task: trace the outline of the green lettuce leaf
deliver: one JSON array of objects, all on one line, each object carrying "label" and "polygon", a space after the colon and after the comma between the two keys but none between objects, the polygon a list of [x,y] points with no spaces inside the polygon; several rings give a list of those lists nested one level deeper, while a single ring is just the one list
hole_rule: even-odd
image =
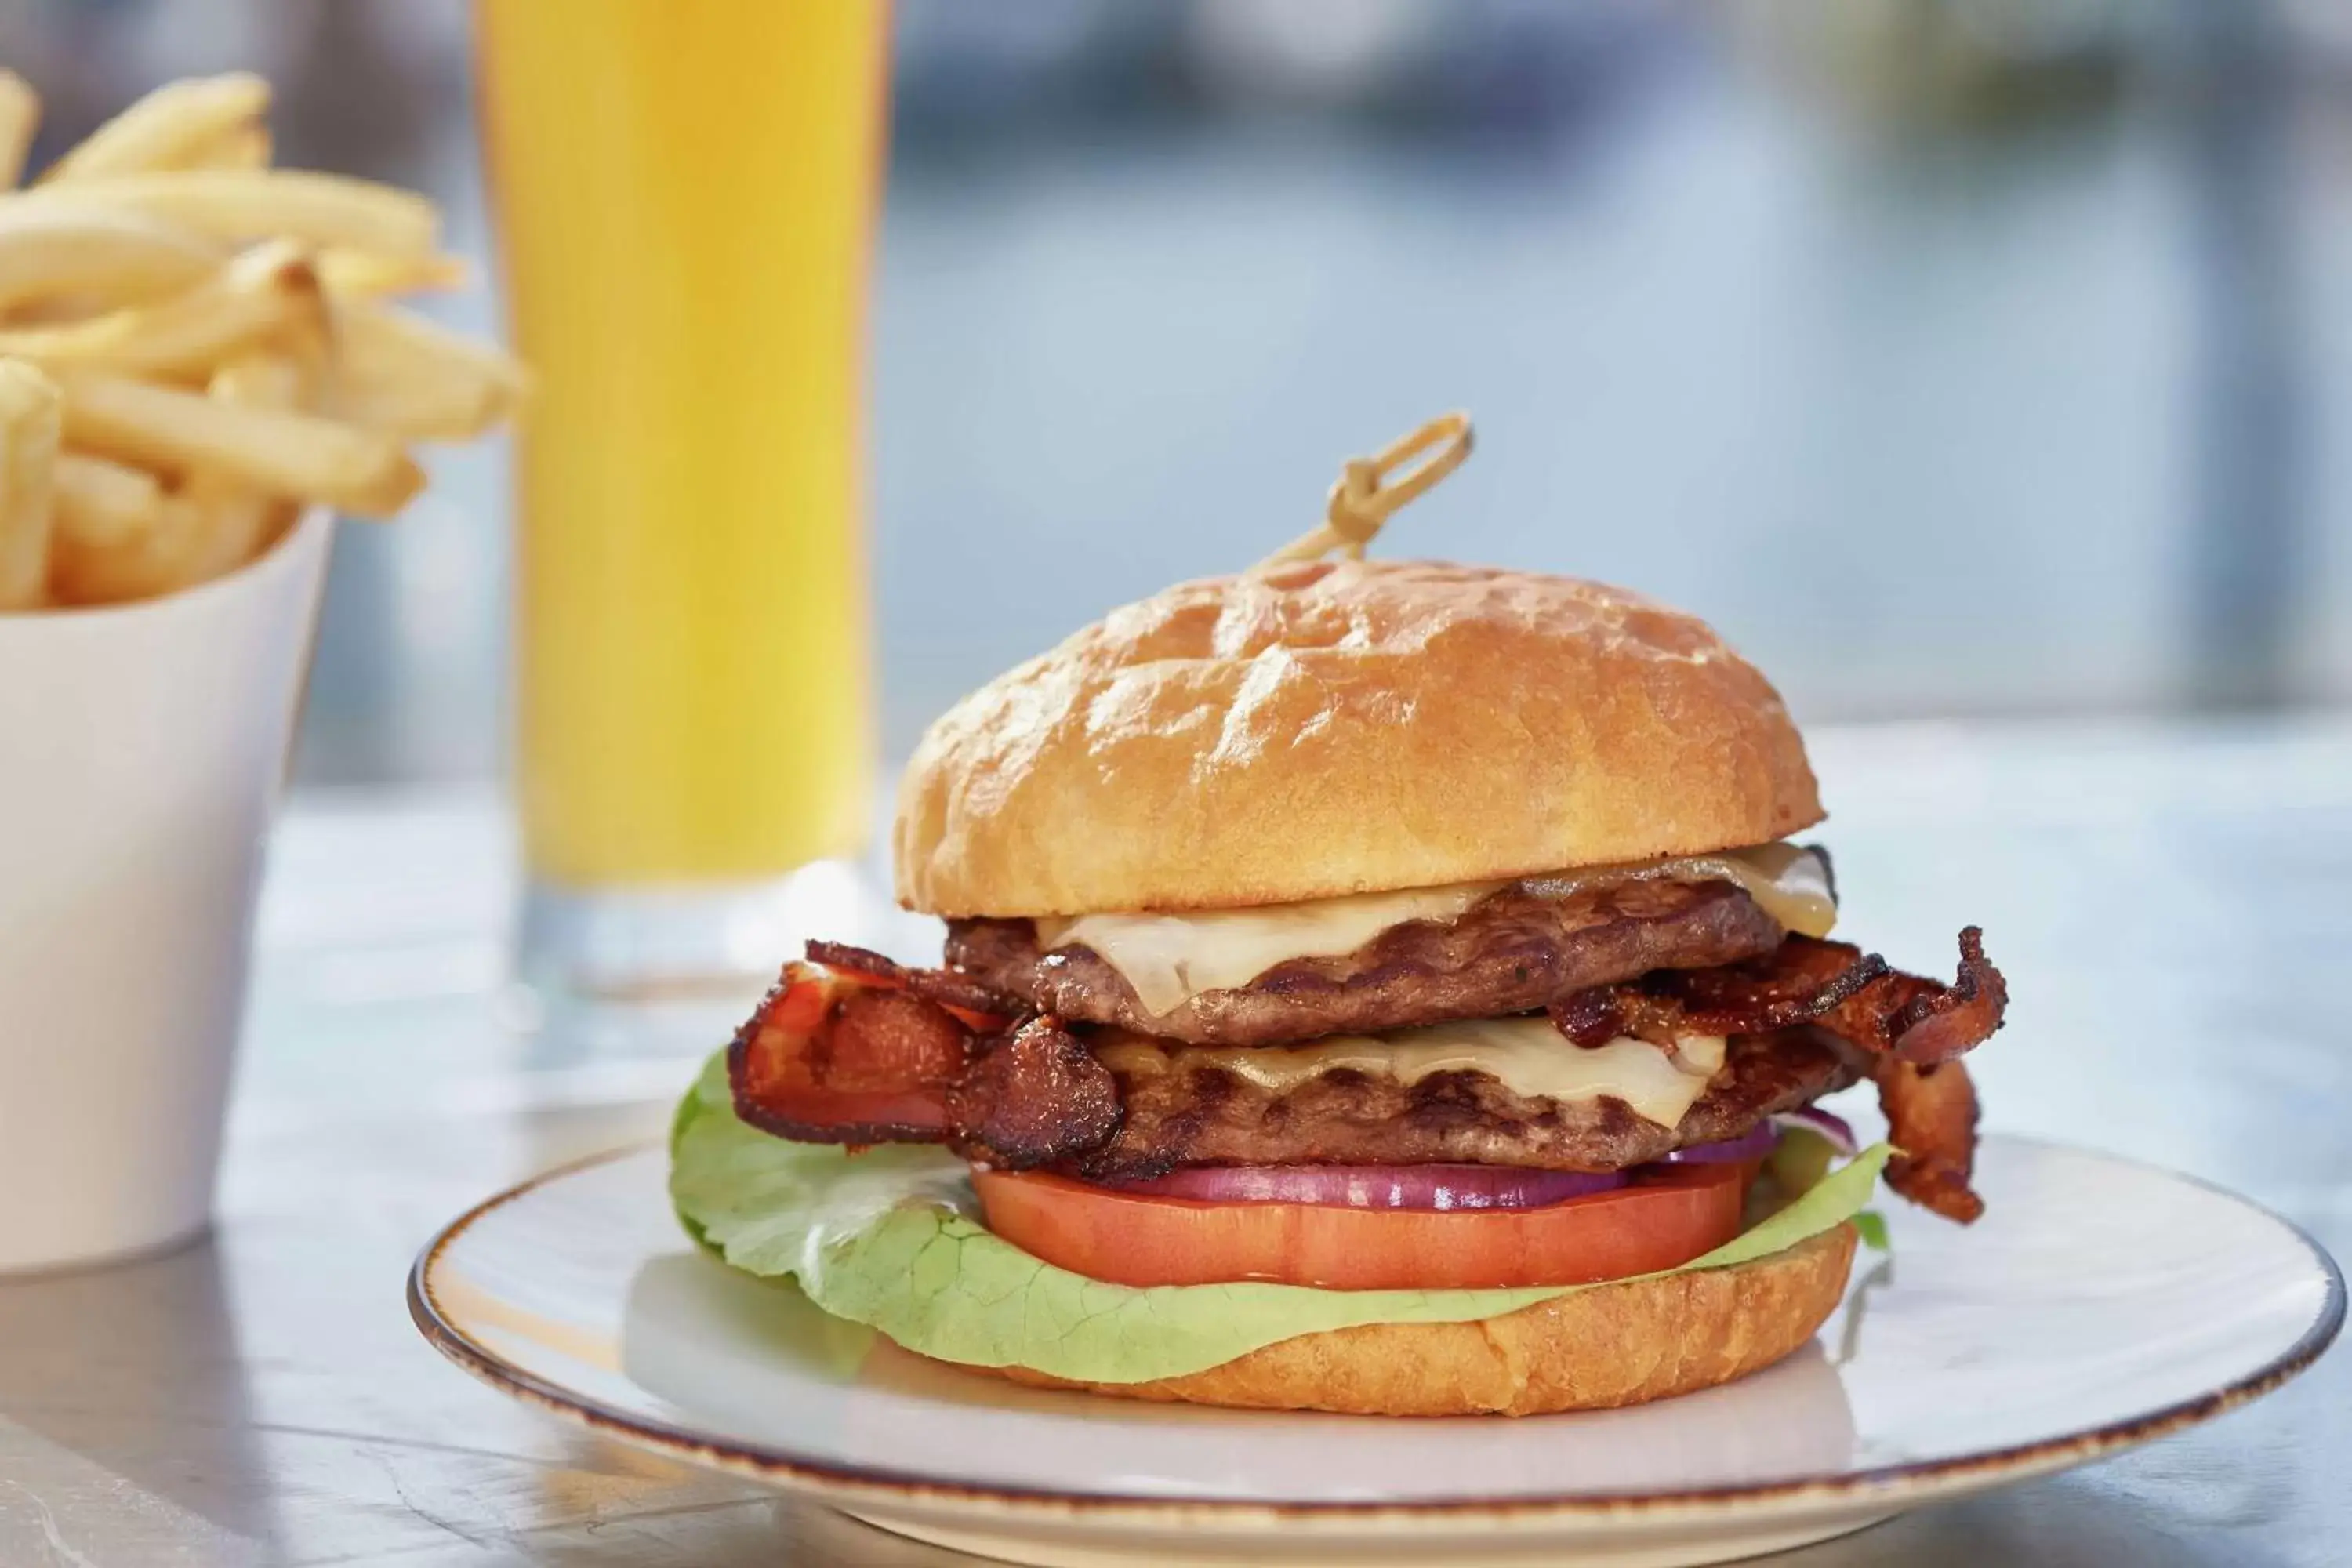
[{"label": "green lettuce leaf", "polygon": [[[1264,1283],[1137,1289],[1099,1282],[1049,1265],[992,1235],[978,1222],[963,1162],[929,1146],[881,1146],[853,1156],[838,1146],[794,1143],[751,1129],[734,1115],[722,1057],[713,1058],[673,1122],[671,1196],[688,1235],[731,1265],[760,1276],[793,1276],[807,1297],[828,1313],[872,1327],[907,1348],[940,1360],[983,1366],[1021,1365],[1066,1379],[1107,1383],[1141,1382],[1198,1372],[1296,1335],[1370,1323],[1480,1321],[1589,1287],[1467,1290],[1335,1291]],[[1724,1268],[1777,1252],[1848,1219],[1867,1204],[1890,1149],[1874,1145],[1776,1213],[1683,1269]]]}]

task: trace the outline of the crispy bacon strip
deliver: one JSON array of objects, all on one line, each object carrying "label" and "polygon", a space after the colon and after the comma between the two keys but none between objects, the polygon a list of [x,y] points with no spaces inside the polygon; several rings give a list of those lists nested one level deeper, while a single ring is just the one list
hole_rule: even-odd
[{"label": "crispy bacon strip", "polygon": [[850,974],[817,963],[797,963],[789,965],[730,1046],[729,1069],[737,1111],[746,1122],[782,1136],[810,1141],[868,1142],[941,1140],[948,1131],[944,1091],[962,1076],[976,1053],[977,1030],[942,1005],[865,974]]},{"label": "crispy bacon strip", "polygon": [[1874,1057],[1891,1056],[1920,1066],[1950,1059],[1979,1044],[2000,1027],[2006,1003],[2005,981],[1984,955],[1979,927],[1959,933],[1960,964],[1952,986],[1904,973],[1849,944],[1790,935],[1770,956],[1703,970],[1654,972],[1639,980],[1577,994],[1554,1005],[1552,1018],[1570,1039],[1590,1047],[1628,1034],[1666,1044],[1680,1035],[1750,1033],[1809,1023],[1824,1028]]},{"label": "crispy bacon strip", "polygon": [[1979,928],[1966,927],[1959,935],[1961,958],[1954,984],[1947,988],[1924,980],[1911,984],[1908,995],[1889,1019],[1896,1054],[1905,1061],[1925,1066],[1949,1061],[1988,1038],[2002,1023],[2007,1001],[2006,980],[1984,955]]},{"label": "crispy bacon strip", "polygon": [[958,1152],[992,1165],[1015,1170],[1037,1167],[1076,1157],[1106,1144],[1117,1132],[1124,1115],[1118,1083],[1108,1068],[1055,1017],[1044,1014],[995,1040],[947,1095],[948,1119]]},{"label": "crispy bacon strip", "polygon": [[1678,1035],[1742,1035],[1811,1022],[1867,1055],[1897,1156],[1888,1166],[1887,1182],[1900,1194],[1944,1216],[1967,1224],[1982,1214],[1982,1201],[1970,1188],[1978,1107],[1971,1080],[1958,1058],[2000,1027],[2007,998],[2004,978],[1984,955],[1979,927],[1959,932],[1960,965],[1951,986],[1894,970],[1882,959],[1847,944],[1791,936],[1769,957],[1704,970],[1655,972],[1634,982],[1580,993],[1555,1005],[1550,1016],[1569,1039],[1591,1047],[1628,1034],[1668,1047]]},{"label": "crispy bacon strip", "polygon": [[1018,1024],[995,1008],[1000,1000],[960,975],[906,968],[866,950],[813,942],[808,963],[792,963],[730,1047],[730,1076],[738,1114],[748,1123],[783,1136],[816,1142],[945,1142],[969,1157],[1015,1169],[1054,1163],[1098,1146],[1116,1133],[1122,1110],[1112,1075],[1056,1019],[1043,1015]]},{"label": "crispy bacon strip", "polygon": [[1756,1033],[1820,1022],[1892,971],[1883,959],[1836,944],[1811,943],[1815,949],[1840,950],[1832,964],[1822,962],[1832,954],[1788,951],[1802,938],[1788,938],[1775,955],[1738,967],[1740,974],[1727,978],[1715,970],[1690,972],[1698,984],[1676,987],[1657,973],[1634,982],[1578,993],[1553,1005],[1549,1014],[1561,1031],[1578,1045],[1595,1047],[1629,1035],[1670,1047],[1677,1036]]},{"label": "crispy bacon strip", "polygon": [[1922,1067],[1892,1056],[1877,1059],[1874,1074],[1882,1108],[1889,1125],[1889,1139],[1899,1151],[1885,1171],[1888,1184],[1908,1200],[1960,1224],[1970,1223],[1983,1214],[1983,1201],[1970,1187],[1979,1103],[1965,1065],[1956,1059]]},{"label": "crispy bacon strip", "polygon": [[876,952],[841,943],[810,940],[805,945],[805,960],[864,983],[906,991],[946,1007],[982,1032],[1002,1032],[1029,1010],[1027,1005],[985,987],[966,974],[952,970],[908,968]]}]

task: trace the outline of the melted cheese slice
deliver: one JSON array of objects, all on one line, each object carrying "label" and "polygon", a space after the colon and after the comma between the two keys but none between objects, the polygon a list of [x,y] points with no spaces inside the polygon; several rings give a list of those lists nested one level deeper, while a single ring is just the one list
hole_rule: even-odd
[{"label": "melted cheese slice", "polygon": [[1517,886],[1537,897],[1566,897],[1591,888],[1643,880],[1688,882],[1724,881],[1737,885],[1785,930],[1813,938],[1825,937],[1834,926],[1837,910],[1826,861],[1812,849],[1781,842],[1710,854],[1591,868],[1523,879]]},{"label": "melted cheese slice", "polygon": [[1136,1078],[1217,1068],[1273,1095],[1286,1095],[1318,1074],[1344,1068],[1411,1085],[1433,1074],[1465,1070],[1486,1073],[1523,1098],[1565,1104],[1614,1096],[1644,1119],[1670,1128],[1677,1124],[1724,1062],[1725,1040],[1720,1037],[1685,1037],[1671,1053],[1647,1042],[1624,1037],[1597,1047],[1577,1047],[1546,1018],[1523,1016],[1443,1024],[1373,1036],[1336,1036],[1304,1046],[1286,1047],[1167,1047],[1132,1038],[1097,1047],[1097,1056],[1111,1069]]},{"label": "melted cheese slice", "polygon": [[[1276,965],[1300,957],[1339,955],[1353,952],[1392,926],[1417,921],[1452,922],[1480,900],[1513,884],[1496,881],[1357,895],[1247,909],[1173,914],[1107,913],[1036,922],[1040,951],[1084,944],[1118,971],[1150,1014],[1163,1015],[1202,992],[1243,986]],[[1536,897],[1563,899],[1589,889],[1638,880],[1727,881],[1738,886],[1785,929],[1811,936],[1824,936],[1834,923],[1835,907],[1824,862],[1811,851],[1780,843],[1708,855],[1581,868],[1519,880],[1516,886]]]},{"label": "melted cheese slice", "polygon": [[1243,985],[1290,958],[1349,953],[1392,926],[1416,921],[1452,922],[1478,901],[1508,884],[1493,882],[1358,895],[1246,909],[1174,914],[1091,914],[1069,921],[1037,921],[1040,951],[1085,944],[1126,977],[1144,1008],[1163,1015],[1195,994]]}]

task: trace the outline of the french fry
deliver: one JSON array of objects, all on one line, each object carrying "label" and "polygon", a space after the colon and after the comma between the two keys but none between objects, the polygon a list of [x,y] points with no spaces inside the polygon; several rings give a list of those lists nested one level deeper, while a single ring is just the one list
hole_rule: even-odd
[{"label": "french fry", "polygon": [[30,301],[72,297],[100,299],[114,306],[138,304],[195,285],[218,268],[226,251],[214,241],[134,215],[85,207],[45,208],[32,205],[37,198],[0,195],[0,310],[11,310]]},{"label": "french fry", "polygon": [[505,353],[385,303],[394,295],[467,284],[468,264],[438,250],[439,213],[422,195],[358,179],[273,169],[267,83],[245,72],[174,83],[139,100],[23,189],[24,162],[41,109],[31,87],[0,68],[0,607],[125,602],[174,592],[235,570],[268,550],[310,504],[370,517],[395,513],[425,482],[408,442],[475,437],[511,414],[529,390],[526,373]]},{"label": "french fry", "polygon": [[21,182],[26,161],[41,114],[38,94],[17,74],[0,68],[0,187],[13,187]]},{"label": "french fry", "polygon": [[306,368],[283,355],[256,354],[225,364],[212,376],[208,389],[213,396],[240,406],[280,409],[299,407],[307,393]]},{"label": "french fry", "polygon": [[[324,413],[322,399],[335,350],[334,339],[333,303],[321,289],[314,309],[305,310],[267,345],[272,356],[285,362],[283,371],[293,377],[291,395],[282,405],[312,413]],[[250,402],[240,389],[230,400]],[[279,404],[266,400],[255,405],[276,406]],[[228,385],[239,385],[234,377]]]},{"label": "french fry", "polygon": [[242,128],[257,128],[270,105],[269,84],[249,72],[178,80],[155,89],[112,118],[45,172],[40,184],[51,187],[95,179],[200,167],[200,153]]},{"label": "french fry", "polygon": [[341,175],[272,169],[199,169],[89,178],[1,196],[0,204],[38,211],[110,211],[131,214],[227,243],[280,237],[399,257],[432,255],[438,238],[438,212],[427,198],[393,187]]},{"label": "french fry", "polygon": [[440,254],[406,257],[330,247],[320,252],[315,265],[325,286],[333,295],[354,298],[375,298],[392,294],[446,291],[463,288],[472,280],[472,268],[464,258]]},{"label": "french fry", "polygon": [[325,309],[322,291],[309,259],[309,248],[299,241],[277,240],[252,247],[198,286],[154,304],[60,325],[0,330],[0,353],[26,358],[48,368],[88,368],[165,379],[202,377],[254,343],[293,331],[302,315],[316,317]]},{"label": "french fry", "polygon": [[184,497],[163,496],[154,516],[134,532],[99,541],[68,535],[59,537],[50,574],[50,587],[60,603],[87,605],[125,603],[159,596],[195,584],[204,536],[200,509]]},{"label": "french fry", "polygon": [[191,169],[257,169],[269,167],[273,158],[273,142],[268,130],[260,123],[249,123],[226,131],[188,152],[184,167]]},{"label": "french fry", "polygon": [[413,313],[373,304],[340,304],[334,309],[335,349],[324,404],[327,412],[357,424],[415,439],[463,440],[476,438],[510,415],[527,392],[528,379],[520,365],[498,348],[461,335]]},{"label": "french fry", "polygon": [[390,516],[415,494],[424,482],[424,474],[394,437],[295,411],[240,407],[208,396],[91,372],[64,373],[66,438],[75,448],[183,476],[216,472],[272,496],[320,503],[364,516]]},{"label": "french fry", "polygon": [[[217,471],[193,471],[179,495],[164,496],[152,475],[69,452],[60,461],[91,470],[79,482],[100,480],[115,490],[116,514],[100,526],[63,527],[67,512],[60,490],[60,532],[57,540],[51,584],[60,598],[81,604],[121,603],[159,596],[231,573],[266,551],[299,515],[299,506],[266,496]],[[225,366],[211,378],[210,396],[234,405],[267,408],[289,406],[303,386],[303,370],[282,356],[256,355]],[[133,494],[144,480],[145,496]]]},{"label": "french fry", "polygon": [[81,453],[60,451],[55,468],[53,547],[61,553],[72,547],[102,548],[123,544],[156,528],[162,520],[164,498],[161,483],[151,472]]},{"label": "french fry", "polygon": [[54,470],[60,433],[59,391],[37,368],[18,361],[0,360],[0,610],[37,607],[47,601]]},{"label": "french fry", "polygon": [[[299,507],[242,486],[218,473],[193,474],[186,491],[202,513],[198,531],[201,537],[191,564],[200,581],[231,572],[265,551],[299,516]],[[237,407],[290,409],[306,392],[307,369],[285,357],[260,355],[224,366],[213,375],[208,390],[211,396]]]}]

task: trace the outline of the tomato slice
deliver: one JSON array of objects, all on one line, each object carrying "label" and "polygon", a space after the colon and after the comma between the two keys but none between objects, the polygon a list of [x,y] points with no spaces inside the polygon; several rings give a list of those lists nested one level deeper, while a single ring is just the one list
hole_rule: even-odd
[{"label": "tomato slice", "polygon": [[973,1180],[990,1230],[1043,1260],[1096,1279],[1139,1287],[1259,1280],[1339,1289],[1509,1288],[1592,1283],[1669,1268],[1700,1257],[1738,1235],[1753,1163],[1669,1166],[1618,1189],[1524,1210],[1416,1211],[1274,1203],[1221,1203],[1126,1194],[1046,1173],[974,1170]]}]

